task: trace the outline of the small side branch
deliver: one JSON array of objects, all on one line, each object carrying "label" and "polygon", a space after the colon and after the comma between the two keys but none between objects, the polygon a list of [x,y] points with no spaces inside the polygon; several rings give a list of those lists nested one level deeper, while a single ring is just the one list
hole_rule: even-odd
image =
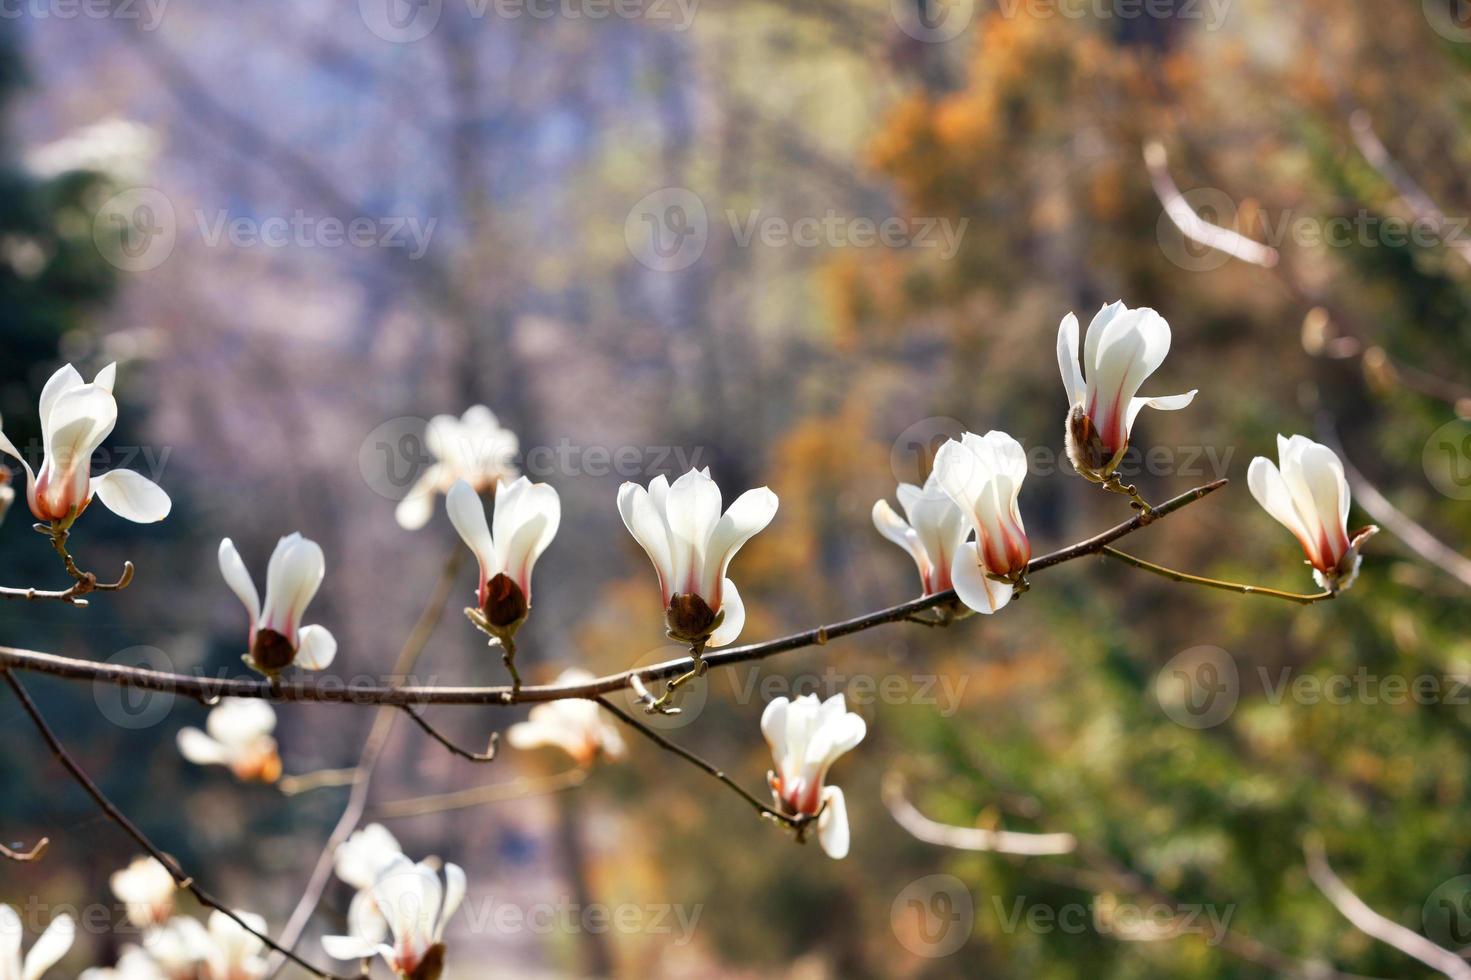
[{"label": "small side branch", "polygon": [[1070,833],[1052,833],[1036,834],[943,824],[924,816],[905,796],[905,780],[898,772],[889,772],[882,782],[882,800],[897,823],[912,836],[924,842],[960,850],[998,853],[1025,856],[1047,856],[1071,854],[1077,849],[1077,839]]},{"label": "small side branch", "polygon": [[489,762],[495,760],[499,737],[499,732],[493,732],[490,737],[486,751],[480,754],[460,747],[429,723],[418,710],[409,705],[401,705],[402,709],[423,731],[453,754],[472,762],[479,763]]},{"label": "small side branch", "polygon": [[1315,834],[1304,838],[1303,847],[1309,876],[1322,893],[1347,920],[1363,933],[1392,947],[1454,980],[1471,980],[1471,966],[1456,953],[1439,946],[1417,933],[1377,913],[1359,898],[1336,874],[1327,861],[1321,839]]},{"label": "small side branch", "polygon": [[23,708],[57,760],[112,822],[119,826],[146,852],[166,868],[179,887],[188,890],[202,904],[225,915],[277,953],[287,957],[310,974],[323,980],[354,980],[323,971],[278,944],[270,936],[251,927],[241,916],[207,892],[171,857],[158,848],[133,822],[114,805],[63,746],[14,672],[8,669],[1,671]]},{"label": "small side branch", "polygon": [[574,768],[552,776],[516,779],[452,792],[386,802],[369,808],[369,815],[379,819],[399,819],[447,812],[516,799],[547,795],[576,788],[587,780],[588,769]]},{"label": "small side branch", "polygon": [[43,837],[33,847],[25,851],[16,851],[0,843],[0,857],[13,861],[23,863],[33,862],[42,857],[49,844],[49,838]]},{"label": "small side branch", "polygon": [[1180,583],[1192,584],[1240,594],[1266,596],[1305,605],[1333,599],[1337,593],[1328,590],[1312,594],[1299,594],[1264,587],[1219,580],[1201,576],[1192,575],[1149,562],[1111,547],[1104,547],[1101,553],[1128,565]]}]

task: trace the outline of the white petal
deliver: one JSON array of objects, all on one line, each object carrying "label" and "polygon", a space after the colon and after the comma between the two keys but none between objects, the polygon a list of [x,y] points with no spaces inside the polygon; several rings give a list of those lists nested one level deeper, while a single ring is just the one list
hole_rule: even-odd
[{"label": "white petal", "polygon": [[842,859],[848,855],[850,844],[850,834],[844,795],[841,789],[835,786],[825,787],[823,794],[824,807],[818,819],[818,837],[821,847],[828,856],[835,859]]},{"label": "white petal", "polygon": [[1315,530],[1307,528],[1302,522],[1289,490],[1278,467],[1268,459],[1260,456],[1253,459],[1248,470],[1248,488],[1261,507],[1296,536],[1312,557],[1315,553]]},{"label": "white petal", "polygon": [[43,432],[50,428],[49,420],[52,409],[61,395],[69,391],[82,387],[85,383],[81,375],[69,362],[53,373],[44,386],[40,396],[38,413],[40,426]]},{"label": "white petal", "polygon": [[721,495],[718,485],[705,472],[690,470],[671,485],[665,499],[665,518],[670,534],[673,580],[670,585],[671,592],[702,594],[701,580],[705,570],[707,550],[716,527],[721,518]]},{"label": "white petal", "polygon": [[732,581],[727,578],[723,584],[720,611],[724,614],[720,625],[711,636],[707,644],[711,648],[725,646],[735,641],[743,628],[746,617],[743,600]]},{"label": "white petal", "polygon": [[117,366],[116,362],[111,362],[97,373],[92,383],[111,393],[114,391],[117,371]]},{"label": "white petal", "polygon": [[405,530],[418,530],[425,526],[432,517],[436,504],[436,489],[439,485],[442,468],[439,464],[433,464],[425,471],[395,508],[395,520]]},{"label": "white petal", "polygon": [[250,625],[252,630],[259,621],[260,615],[260,602],[258,593],[252,579],[231,539],[223,538],[218,549],[218,561],[222,575],[228,586],[240,599],[245,606],[250,618]]},{"label": "white petal", "polygon": [[498,567],[516,581],[529,596],[531,572],[535,563],[554,538],[560,525],[561,511],[560,499],[555,489],[546,483],[534,484],[522,476],[509,489],[503,482],[497,489],[493,536],[499,557]]},{"label": "white petal", "polygon": [[397,838],[383,824],[373,823],[351,833],[347,840],[337,847],[334,853],[334,870],[340,879],[359,890],[369,889],[374,883],[380,871],[390,863],[394,857],[403,853]]},{"label": "white petal", "polygon": [[475,555],[480,565],[482,579],[488,579],[503,570],[495,564],[495,551],[483,504],[480,498],[467,481],[461,480],[456,482],[447,495],[446,508],[450,521],[462,539]]},{"label": "white petal", "polygon": [[91,490],[110,511],[127,520],[139,523],[150,523],[160,521],[167,517],[171,509],[171,500],[165,491],[154,483],[135,471],[119,468],[91,480]]},{"label": "white petal", "polygon": [[218,706],[212,709],[207,717],[206,728],[210,736],[227,747],[249,745],[274,730],[277,721],[274,708],[264,700],[252,698],[227,698]]},{"label": "white petal", "polygon": [[194,727],[186,727],[177,732],[177,744],[181,754],[187,761],[200,765],[226,764],[230,757],[230,753],[226,747],[209,736],[203,731]]},{"label": "white petal", "polygon": [[1182,409],[1190,405],[1199,389],[1194,389],[1186,393],[1168,396],[1144,397],[1136,397],[1131,400],[1127,413],[1126,422],[1126,428],[1131,429],[1139,413],[1146,407],[1166,411],[1173,411]]},{"label": "white petal", "polygon": [[1088,382],[1092,382],[1097,359],[1097,352],[1106,327],[1119,314],[1129,310],[1122,301],[1118,301],[1104,305],[1092,319],[1087,329],[1082,363],[1087,375]]},{"label": "white petal", "polygon": [[388,937],[388,926],[371,893],[370,889],[359,890],[353,897],[349,905],[347,920],[350,935],[366,941],[374,945],[383,943]]},{"label": "white petal", "polygon": [[337,644],[331,632],[320,625],[307,625],[299,630],[297,654],[294,663],[299,667],[309,670],[322,670],[329,666],[337,654]]},{"label": "white petal", "polygon": [[980,560],[975,542],[966,542],[959,550],[952,564],[952,576],[953,586],[958,596],[967,607],[984,614],[991,614],[1003,607],[1011,600],[1014,590],[1011,584],[991,579],[980,565]]},{"label": "white petal", "polygon": [[35,475],[28,461],[23,457],[18,449],[4,433],[0,430],[0,452],[12,456],[20,462],[25,472],[27,480],[27,494],[28,500],[34,495]]},{"label": "white petal", "polygon": [[337,960],[352,961],[370,958],[378,951],[378,943],[352,936],[337,936],[329,935],[322,937],[323,949],[329,957]]},{"label": "white petal", "polygon": [[75,923],[69,915],[62,913],[53,918],[47,929],[36,941],[25,958],[22,980],[38,980],[48,970],[64,957],[74,943],[76,930]]},{"label": "white petal", "polygon": [[921,543],[919,533],[903,520],[885,500],[879,500],[874,505],[872,512],[872,520],[878,531],[887,539],[905,549],[914,561],[923,582],[927,585],[930,579],[933,567],[929,558],[925,545]]},{"label": "white petal", "polygon": [[386,869],[372,890],[376,902],[399,945],[412,941],[420,942],[429,940],[439,909],[442,887],[432,869],[423,864],[416,865],[405,858],[395,861]]},{"label": "white petal", "polygon": [[673,568],[667,527],[652,497],[652,491],[658,480],[648,490],[630,481],[621,485],[618,495],[618,509],[627,529],[648,555],[658,574],[666,603],[673,589]]},{"label": "white petal", "polygon": [[777,697],[768,703],[762,714],[760,725],[763,735],[771,749],[773,757],[779,764],[787,749],[787,725],[790,702],[786,697]]},{"label": "white petal", "polygon": [[20,956],[23,929],[19,915],[13,906],[0,903],[0,978],[18,972],[21,963]]},{"label": "white petal", "polygon": [[443,902],[434,936],[436,942],[442,940],[446,925],[461,905],[467,890],[467,880],[463,868],[453,863],[446,863],[444,868],[445,886]]},{"label": "white petal", "polygon": [[303,613],[320,587],[325,571],[324,556],[319,544],[298,534],[280,539],[268,567],[266,591],[262,614],[262,625],[277,630],[295,644]]},{"label": "white petal", "polygon": [[1057,353],[1060,371],[1070,405],[1082,404],[1085,394],[1084,379],[1079,360],[1079,324],[1075,315],[1069,312],[1060,323],[1057,345]]},{"label": "white petal", "polygon": [[777,496],[765,486],[744,492],[716,522],[709,537],[699,584],[700,594],[708,599],[712,598],[710,592],[725,580],[730,561],[745,543],[769,524],[776,514],[779,504]]}]

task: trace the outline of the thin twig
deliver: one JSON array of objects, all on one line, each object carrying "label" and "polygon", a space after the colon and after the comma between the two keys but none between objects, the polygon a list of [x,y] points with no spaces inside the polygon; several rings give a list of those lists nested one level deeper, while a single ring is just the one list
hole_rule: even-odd
[{"label": "thin twig", "polygon": [[134,576],[135,569],[131,561],[126,561],[119,579],[111,583],[98,583],[95,574],[80,570],[64,544],[70,532],[59,523],[34,525],[35,529],[49,537],[54,548],[62,558],[68,573],[74,581],[72,586],[64,590],[44,590],[32,588],[0,587],[0,599],[31,601],[60,601],[80,608],[88,606],[88,602],[83,596],[95,591],[117,591],[127,588]]},{"label": "thin twig", "polygon": [[464,809],[487,804],[560,792],[581,786],[588,778],[588,769],[574,768],[551,776],[535,778],[523,778],[446,793],[386,802],[369,807],[369,815],[379,819],[399,819]]},{"label": "thin twig", "polygon": [[241,916],[207,892],[171,857],[158,848],[130,819],[117,808],[65,749],[18,678],[11,670],[0,670],[27,714],[57,760],[102,810],[109,819],[120,827],[143,849],[166,868],[180,888],[188,890],[202,904],[224,914],[271,949],[286,957],[314,976],[326,980],[354,980],[321,970],[279,944],[268,935],[251,927]]},{"label": "thin twig", "polygon": [[23,863],[35,861],[42,857],[50,842],[49,838],[43,837],[33,847],[25,851],[16,851],[0,843],[0,857],[13,861]]},{"label": "thin twig", "polygon": [[949,825],[935,821],[923,815],[906,797],[904,777],[897,772],[890,772],[883,778],[881,795],[886,807],[897,823],[910,834],[921,841],[960,850],[990,852],[1024,856],[1045,856],[1070,854],[1077,849],[1077,839],[1070,833],[1049,833],[1039,834]]},{"label": "thin twig", "polygon": [[1293,593],[1264,587],[1226,581],[1189,574],[1155,564],[1111,547],[1104,547],[1101,553],[1134,567],[1180,583],[1193,584],[1240,594],[1271,597],[1306,605],[1333,599],[1337,594],[1330,590],[1312,594]]},{"label": "thin twig", "polygon": [[492,732],[485,753],[477,753],[460,747],[429,723],[412,705],[401,705],[402,710],[426,733],[452,753],[471,762],[483,763],[495,760],[499,736],[499,732]]},{"label": "thin twig", "polygon": [[1320,836],[1311,834],[1304,838],[1303,847],[1309,876],[1324,895],[1347,920],[1363,933],[1388,945],[1455,980],[1471,980],[1471,966],[1456,953],[1441,947],[1415,932],[1377,913],[1359,898],[1336,874],[1328,863]]},{"label": "thin twig", "polygon": [[350,784],[356,777],[357,769],[353,768],[318,770],[297,775],[283,776],[276,785],[283,795],[292,796],[322,788],[330,788]]},{"label": "thin twig", "polygon": [[[630,688],[635,675],[645,682],[678,676],[694,668],[693,658],[684,657],[648,667],[608,675],[578,684],[523,686],[513,700],[509,686],[470,687],[341,685],[319,680],[287,680],[276,685],[248,679],[215,679],[157,671],[124,665],[63,657],[43,652],[0,646],[0,667],[35,671],[71,679],[174,693],[199,699],[226,697],[252,697],[281,702],[325,702],[364,705],[397,706],[408,704],[491,705],[535,703],[574,698],[588,699]],[[828,642],[885,624],[901,622],[919,612],[957,602],[956,592],[949,589],[833,624],[820,626],[769,641],[706,653],[702,660],[712,669],[753,661]],[[1140,514],[1094,536],[1032,560],[1025,571],[1027,575],[1099,552],[1110,544],[1221,489],[1229,481],[1221,479],[1190,490],[1155,507],[1148,516]]]},{"label": "thin twig", "polygon": [[763,802],[726,775],[722,770],[690,751],[669,740],[631,715],[614,705],[606,697],[598,696],[591,699],[620,720],[662,748],[686,760],[718,780],[743,798],[761,815],[793,828],[801,828],[810,818],[794,818],[782,813]]}]

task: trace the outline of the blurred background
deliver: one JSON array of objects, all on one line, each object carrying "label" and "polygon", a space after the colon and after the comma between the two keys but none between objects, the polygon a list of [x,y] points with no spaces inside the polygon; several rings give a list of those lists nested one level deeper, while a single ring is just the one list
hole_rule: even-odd
[{"label": "blurred background", "polygon": [[[0,643],[85,658],[242,677],[243,611],[216,572],[217,541],[231,535],[260,582],[275,539],[298,529],[323,545],[329,572],[309,617],[338,636],[338,676],[383,683],[426,603],[443,616],[412,672],[418,683],[500,684],[500,659],[459,614],[475,584],[467,561],[443,593],[435,584],[458,541],[439,507],[423,529],[404,530],[393,512],[427,464],[426,420],[484,403],[520,438],[516,467],[562,494],[562,531],[538,567],[535,612],[520,638],[522,673],[544,682],[571,665],[602,673],[669,658],[653,572],[617,517],[617,486],[708,464],[726,495],[769,484],[782,508],[734,562],[753,642],[895,603],[917,593],[913,564],[872,529],[870,507],[925,474],[938,443],[965,430],[1007,429],[1033,452],[1021,506],[1037,554],[1117,524],[1129,511],[1058,463],[1066,404],[1054,357],[1058,320],[1116,299],[1157,308],[1173,325],[1174,351],[1144,393],[1202,389],[1187,411],[1143,414],[1125,472],[1154,501],[1225,475],[1231,487],[1128,540],[1131,551],[1188,571],[1311,592],[1299,547],[1246,493],[1246,465],[1285,432],[1335,442],[1355,472],[1353,526],[1384,524],[1350,593],[1310,608],[1188,587],[1092,559],[1048,571],[1005,613],[938,630],[899,625],[710,676],[666,731],[762,795],[770,760],[757,721],[772,696],[847,692],[870,734],[831,774],[847,793],[853,853],[839,863],[761,821],[731,792],[629,732],[630,757],[580,774],[555,750],[511,751],[477,767],[399,723],[389,736],[365,801],[411,854],[461,863],[471,894],[449,931],[451,980],[494,976],[1083,977],[1424,976],[1429,969],[1350,926],[1307,876],[1302,842],[1319,840],[1338,874],[1372,909],[1452,950],[1471,946],[1471,572],[1464,554],[1471,531],[1471,16],[1458,0],[995,0],[780,4],[761,0],[469,0],[227,3],[19,1],[0,7],[0,416],[15,443],[36,445],[36,394],[57,365],[119,366],[120,423],[97,464],[140,469],[174,497],[166,523],[135,527],[93,507],[73,534],[73,553],[105,579],[131,558],[135,584],[84,609],[5,603]],[[202,705],[36,676],[28,684],[68,744],[120,806],[213,891],[283,931],[349,798],[344,784],[284,794],[293,777],[356,765],[375,716],[371,707],[282,705],[276,733],[287,781],[250,784],[179,758],[176,731],[205,721]],[[42,862],[0,865],[0,899],[22,908],[31,935],[59,909],[107,908],[53,977],[112,962],[127,935],[106,881],[137,849],[61,774],[12,698],[1,699],[0,839],[53,842]],[[5,586],[62,587],[66,577],[20,504],[0,528]],[[1073,854],[1019,858],[917,839],[938,825],[1075,834]],[[429,717],[474,748],[525,710],[440,708]],[[323,965],[319,935],[342,931],[351,889],[332,879],[300,948]],[[460,805],[409,800],[494,786]]]}]

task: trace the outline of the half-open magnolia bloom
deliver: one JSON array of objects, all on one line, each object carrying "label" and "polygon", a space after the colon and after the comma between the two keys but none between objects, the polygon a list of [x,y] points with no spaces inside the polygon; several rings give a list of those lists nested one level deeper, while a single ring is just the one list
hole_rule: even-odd
[{"label": "half-open magnolia bloom", "polygon": [[745,622],[744,602],[726,572],[734,555],[753,536],[768,525],[778,509],[778,497],[766,486],[746,491],[721,515],[722,496],[707,468],[687,472],[671,484],[662,474],[652,480],[647,489],[628,481],[619,489],[618,506],[624,523],[654,564],[659,577],[669,637],[681,642],[718,647],[735,641]]},{"label": "half-open magnolia bloom", "polygon": [[907,483],[899,484],[897,496],[907,518],[901,518],[884,499],[877,501],[872,510],[873,523],[883,536],[907,550],[916,563],[925,595],[933,594],[951,589],[951,564],[970,531],[963,513],[939,485],[936,473],[932,471],[923,488]]},{"label": "half-open magnolia bloom", "polygon": [[1298,434],[1287,438],[1277,435],[1280,468],[1265,457],[1254,457],[1248,471],[1248,487],[1259,504],[1297,537],[1313,570],[1314,580],[1325,590],[1337,592],[1349,587],[1356,577],[1362,560],[1360,549],[1378,529],[1372,524],[1351,533],[1346,528],[1351,495],[1341,461],[1331,449]]},{"label": "half-open magnolia bloom", "polygon": [[[259,980],[265,976],[269,964],[264,954],[266,947],[262,940],[220,910],[214,910],[208,918],[207,945],[203,958],[209,980]],[[236,910],[236,914],[258,933],[264,933],[268,927],[265,919],[257,915]]]},{"label": "half-open magnolia bloom", "polygon": [[[619,731],[607,718],[595,701],[570,698],[540,704],[532,708],[527,720],[513,725],[506,732],[509,744],[518,749],[530,749],[545,746],[557,747],[567,752],[578,765],[585,767],[602,758],[617,760],[626,755],[626,746]],[[581,685],[595,680],[593,673],[579,668],[572,668],[562,672],[555,681],[557,686]]]},{"label": "half-open magnolia bloom", "polygon": [[112,392],[117,368],[113,363],[99,372],[92,383],[86,383],[69,363],[54,373],[44,387],[38,404],[44,457],[40,472],[35,472],[10,439],[0,432],[0,451],[19,459],[27,477],[27,498],[31,511],[39,521],[69,524],[88,506],[95,494],[109,510],[128,520],[144,524],[164,520],[171,508],[170,498],[160,487],[133,470],[118,469],[94,477],[90,475],[91,457],[115,427],[118,409]]},{"label": "half-open magnolia bloom", "polygon": [[397,507],[395,517],[400,526],[411,531],[423,527],[433,515],[437,495],[446,493],[460,480],[467,481],[477,493],[487,492],[499,482],[513,480],[518,476],[513,460],[519,448],[518,436],[500,425],[495,415],[484,405],[471,406],[460,418],[449,415],[439,415],[430,420],[425,437],[426,446],[435,460],[413,486]]},{"label": "half-open magnolia bloom", "polygon": [[438,980],[443,971],[445,952],[443,937],[446,925],[463,901],[467,889],[464,871],[453,863],[444,864],[444,881],[427,862],[416,864],[400,854],[371,888],[379,912],[388,925],[392,943],[358,932],[365,924],[349,916],[349,936],[323,936],[323,947],[329,956],[346,961],[366,959],[378,953],[401,980]]},{"label": "half-open magnolia bloom", "polygon": [[50,924],[25,955],[21,956],[22,924],[20,916],[12,906],[0,904],[0,980],[38,980],[69,951],[74,941],[76,929],[74,920],[65,913],[54,916]]},{"label": "half-open magnolia bloom", "polygon": [[790,700],[782,696],[771,701],[763,712],[761,727],[777,768],[768,773],[768,781],[778,809],[791,817],[818,817],[818,842],[831,858],[840,859],[848,854],[850,837],[844,795],[839,787],[824,785],[828,770],[837,759],[860,743],[866,734],[866,724],[860,716],[847,711],[842,693],[821,701],[813,693]]},{"label": "half-open magnolia bloom", "polygon": [[276,723],[276,715],[270,704],[262,700],[250,698],[228,698],[211,710],[206,720],[205,732],[190,726],[178,731],[177,743],[182,756],[197,765],[227,765],[237,778],[246,781],[275,782],[281,775],[282,766],[275,739],[271,735]]},{"label": "half-open magnolia bloom", "polygon": [[1089,324],[1080,362],[1079,355],[1079,322],[1071,312],[1060,323],[1057,347],[1061,375],[1071,405],[1065,433],[1068,456],[1079,473],[1098,482],[1109,477],[1128,447],[1130,430],[1139,412],[1146,406],[1161,410],[1180,410],[1190,404],[1197,390],[1173,396],[1140,397],[1136,394],[1144,382],[1164,361],[1171,343],[1170,325],[1155,311],[1148,308],[1129,309],[1120,300],[1102,307]]},{"label": "half-open magnolia bloom", "polygon": [[360,938],[380,944],[386,938],[388,926],[379,909],[372,893],[373,886],[403,853],[395,836],[381,824],[373,823],[353,832],[343,844],[339,845],[334,854],[334,868],[338,877],[356,890],[349,907],[348,917],[352,933]]},{"label": "half-open magnolia bloom", "polygon": [[489,628],[503,639],[513,635],[530,612],[532,568],[558,532],[561,514],[560,499],[555,489],[546,483],[533,483],[523,476],[508,485],[503,482],[496,485],[493,521],[488,524],[482,500],[470,484],[460,480],[449,491],[446,508],[452,524],[476,557],[479,569],[476,605]]},{"label": "half-open magnolia bloom", "polygon": [[279,540],[268,563],[265,603],[263,607],[252,579],[230,538],[222,539],[218,551],[219,567],[226,582],[246,607],[249,622],[247,663],[266,675],[274,675],[294,663],[307,670],[321,670],[330,665],[338,649],[332,633],[322,626],[300,624],[306,608],[320,587],[325,569],[323,552],[318,544],[295,532]]},{"label": "half-open magnolia bloom", "polygon": [[161,926],[169,919],[173,911],[176,882],[163,864],[151,856],[142,856],[133,860],[126,868],[113,873],[109,880],[111,889],[118,900],[124,903],[126,916],[130,923],[141,928]]},{"label": "half-open magnolia bloom", "polygon": [[1004,432],[993,430],[982,436],[966,432],[960,441],[948,440],[936,455],[934,474],[936,481],[960,510],[964,521],[976,535],[975,541],[963,543],[955,554],[950,573],[958,597],[971,609],[989,615],[1009,603],[1030,561],[1031,547],[1020,515],[1018,497],[1027,472],[1026,453],[1017,441]]}]

